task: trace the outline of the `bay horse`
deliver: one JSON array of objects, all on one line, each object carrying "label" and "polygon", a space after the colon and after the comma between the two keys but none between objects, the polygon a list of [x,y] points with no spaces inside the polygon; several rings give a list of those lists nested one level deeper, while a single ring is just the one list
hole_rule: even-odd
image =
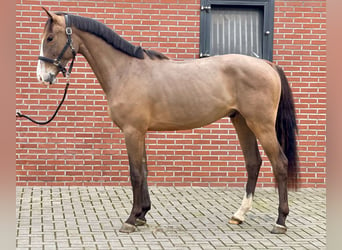
[{"label": "bay horse", "polygon": [[66,72],[65,67],[70,60],[74,60],[77,52],[85,57],[97,78],[108,100],[108,110],[110,118],[123,132],[127,149],[130,171],[130,178],[133,191],[133,205],[130,215],[119,231],[129,233],[136,231],[136,227],[146,224],[145,217],[151,206],[147,182],[147,164],[145,146],[145,135],[147,131],[185,130],[204,126],[228,116],[235,127],[244,156],[248,177],[246,189],[241,206],[231,218],[228,223],[237,224],[244,222],[246,212],[251,208],[260,167],[262,162],[257,143],[258,139],[271,163],[279,194],[278,220],[270,232],[279,234],[287,232],[285,221],[289,212],[288,201],[288,187],[296,187],[298,182],[296,135],[297,129],[293,96],[284,72],[280,67],[268,61],[244,55],[230,54],[180,62],[171,60],[161,53],[134,45],[125,40],[107,26],[96,20],[61,12],[51,13],[44,8],[48,18],[42,36],[37,71],[38,80],[46,84],[54,82],[59,72]]}]

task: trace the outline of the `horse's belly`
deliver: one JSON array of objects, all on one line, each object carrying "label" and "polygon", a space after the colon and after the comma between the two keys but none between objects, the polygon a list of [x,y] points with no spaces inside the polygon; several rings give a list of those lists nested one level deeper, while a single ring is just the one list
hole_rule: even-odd
[{"label": "horse's belly", "polygon": [[218,120],[223,117],[228,116],[232,109],[225,107],[213,109],[200,107],[196,107],[196,108],[184,110],[179,110],[179,112],[173,113],[169,110],[165,110],[161,113],[151,118],[150,126],[148,130],[158,131],[173,130],[183,130],[196,128],[205,126],[214,122]]}]

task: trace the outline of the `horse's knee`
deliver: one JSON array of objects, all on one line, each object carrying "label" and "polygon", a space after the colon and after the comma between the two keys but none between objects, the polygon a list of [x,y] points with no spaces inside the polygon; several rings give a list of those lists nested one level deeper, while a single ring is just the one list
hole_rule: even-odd
[{"label": "horse's knee", "polygon": [[133,192],[141,192],[141,191],[143,188],[144,181],[145,177],[143,171],[137,166],[133,164],[130,164],[130,180],[133,188]]},{"label": "horse's knee", "polygon": [[138,172],[140,171],[134,170],[131,169],[130,172],[130,176],[131,182],[133,187],[140,187],[142,185],[143,181],[143,175]]}]

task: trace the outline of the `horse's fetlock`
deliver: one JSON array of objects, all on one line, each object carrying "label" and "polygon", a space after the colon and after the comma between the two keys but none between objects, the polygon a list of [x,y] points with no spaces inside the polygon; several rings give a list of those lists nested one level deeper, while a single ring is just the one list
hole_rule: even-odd
[{"label": "horse's fetlock", "polygon": [[284,206],[279,206],[278,210],[279,214],[281,214],[286,217],[287,215],[288,217],[289,211],[289,207],[286,205],[282,205]]},{"label": "horse's fetlock", "polygon": [[151,205],[146,205],[144,206],[143,204],[142,210],[146,212],[151,210]]}]

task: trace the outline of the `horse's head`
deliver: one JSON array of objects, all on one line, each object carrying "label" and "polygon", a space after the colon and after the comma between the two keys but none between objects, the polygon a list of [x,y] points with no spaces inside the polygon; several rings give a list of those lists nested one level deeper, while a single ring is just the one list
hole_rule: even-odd
[{"label": "horse's head", "polygon": [[44,34],[43,32],[40,50],[40,54],[37,67],[37,75],[38,81],[51,84],[55,82],[57,74],[60,72],[66,73],[65,67],[69,60],[73,59],[76,55],[76,51],[73,46],[72,42],[71,37],[72,32],[71,27],[66,27],[68,26],[67,22],[68,22],[67,18],[63,15],[59,15],[51,13],[44,8],[43,8],[48,15],[48,19],[45,25]]}]

